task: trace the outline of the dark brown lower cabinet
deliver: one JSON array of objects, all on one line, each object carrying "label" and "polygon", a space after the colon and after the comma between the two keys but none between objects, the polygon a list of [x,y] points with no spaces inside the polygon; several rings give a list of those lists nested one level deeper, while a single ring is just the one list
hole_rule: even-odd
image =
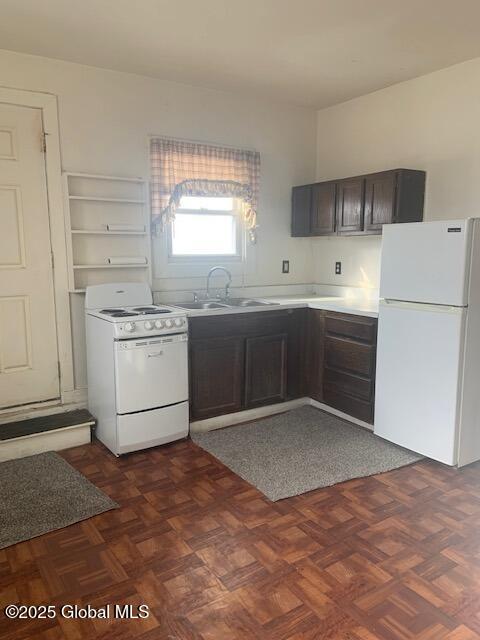
[{"label": "dark brown lower cabinet", "polygon": [[373,318],[347,314],[313,310],[309,310],[308,321],[308,387],[310,397],[368,423],[373,423],[377,320]]},{"label": "dark brown lower cabinet", "polygon": [[247,338],[245,353],[245,407],[250,408],[285,401],[287,394],[287,333],[275,335]]},{"label": "dark brown lower cabinet", "polygon": [[193,417],[197,419],[238,411],[242,408],[243,400],[243,377],[244,341],[237,337],[224,337],[205,340],[193,341],[190,346],[190,400]]},{"label": "dark brown lower cabinet", "polygon": [[341,336],[333,336],[328,334],[325,337],[325,367],[332,369],[355,374],[366,377],[370,379],[373,374],[374,364],[374,347],[370,344],[364,344],[354,339]]},{"label": "dark brown lower cabinet", "polygon": [[364,401],[350,394],[339,391],[338,387],[327,383],[324,388],[324,403],[345,413],[358,419],[371,424],[373,423],[373,402]]},{"label": "dark brown lower cabinet", "polygon": [[375,318],[311,309],[282,310],[242,313],[217,316],[198,316],[189,319],[190,343],[190,414],[192,420],[198,420],[297,398],[307,396],[366,422],[373,423],[377,322]]},{"label": "dark brown lower cabinet", "polygon": [[324,354],[325,313],[325,311],[320,310],[308,309],[307,318],[307,348],[306,359],[307,381],[307,395],[312,398],[323,403]]},{"label": "dark brown lower cabinet", "polygon": [[297,309],[231,314],[219,316],[200,316],[189,318],[190,342],[190,414],[192,420],[197,420],[288,400],[305,395],[305,331],[306,309]]},{"label": "dark brown lower cabinet", "polygon": [[356,397],[367,402],[371,402],[374,386],[372,378],[366,378],[339,370],[326,367],[324,373],[324,384],[330,388],[335,389],[344,394]]}]

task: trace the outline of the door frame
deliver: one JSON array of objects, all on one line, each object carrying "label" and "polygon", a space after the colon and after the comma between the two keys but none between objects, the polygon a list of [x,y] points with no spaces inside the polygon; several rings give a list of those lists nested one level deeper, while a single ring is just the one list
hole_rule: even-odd
[{"label": "door frame", "polygon": [[[67,261],[65,235],[65,220],[63,202],[60,140],[58,114],[57,95],[5,87],[0,87],[0,103],[12,106],[37,108],[41,110],[45,139],[45,166],[48,212],[50,227],[50,240],[54,263],[53,276],[54,301],[57,337],[57,354],[59,365],[59,383],[60,397],[50,402],[42,402],[19,406],[17,410],[30,410],[36,407],[43,408],[49,405],[65,404],[77,401],[77,394],[74,387],[73,358]],[[1,410],[0,413],[10,413],[16,409]]]}]

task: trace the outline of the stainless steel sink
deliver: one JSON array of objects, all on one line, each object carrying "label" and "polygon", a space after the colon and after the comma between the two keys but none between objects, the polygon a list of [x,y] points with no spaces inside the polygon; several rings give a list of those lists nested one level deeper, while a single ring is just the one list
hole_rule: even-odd
[{"label": "stainless steel sink", "polygon": [[210,302],[202,301],[204,302],[181,303],[177,303],[176,306],[184,309],[195,310],[203,310],[216,309],[229,308],[228,304],[217,302]]},{"label": "stainless steel sink", "polygon": [[270,306],[274,306],[278,304],[274,302],[269,302],[252,299],[244,298],[230,298],[225,302],[228,306],[235,307],[251,307]]},{"label": "stainless steel sink", "polygon": [[229,309],[236,308],[274,306],[279,303],[267,302],[259,300],[246,298],[229,298],[228,300],[214,301],[208,300],[198,301],[190,303],[177,303],[176,306],[183,309],[192,310]]}]

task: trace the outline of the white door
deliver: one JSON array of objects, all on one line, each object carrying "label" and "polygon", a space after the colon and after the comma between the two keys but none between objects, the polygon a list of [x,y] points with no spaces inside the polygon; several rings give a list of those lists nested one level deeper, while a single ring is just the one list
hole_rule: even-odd
[{"label": "white door", "polygon": [[0,104],[0,408],[54,399],[59,396],[58,364],[49,221],[44,155],[42,151],[42,112],[38,109]]},{"label": "white door", "polygon": [[378,329],[374,432],[383,438],[419,453],[450,465],[457,464],[457,433],[459,417],[459,397],[464,329],[466,310],[461,308],[417,304],[381,302]]},{"label": "white door", "polygon": [[118,341],[115,345],[115,365],[116,405],[117,413],[124,414],[171,405],[186,401],[188,397],[188,359],[187,334],[176,335],[146,339]]},{"label": "white door", "polygon": [[473,220],[458,220],[386,225],[383,228],[381,268],[380,297],[389,299],[458,306],[467,306],[468,272]]}]

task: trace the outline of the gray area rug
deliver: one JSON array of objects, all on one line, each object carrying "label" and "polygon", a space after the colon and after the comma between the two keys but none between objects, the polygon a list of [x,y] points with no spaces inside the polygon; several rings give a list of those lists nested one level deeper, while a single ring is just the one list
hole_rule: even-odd
[{"label": "gray area rug", "polygon": [[36,455],[4,462],[0,464],[0,549],[10,546],[17,543],[69,525],[119,506],[57,454],[52,451]]},{"label": "gray area rug", "polygon": [[301,494],[322,487],[327,487],[346,480],[368,476],[398,468],[420,460],[422,456],[385,441],[362,427],[358,427],[332,415],[309,406],[300,408],[251,423],[229,427],[204,433],[192,433],[191,437],[196,443],[258,489],[272,501]]}]

